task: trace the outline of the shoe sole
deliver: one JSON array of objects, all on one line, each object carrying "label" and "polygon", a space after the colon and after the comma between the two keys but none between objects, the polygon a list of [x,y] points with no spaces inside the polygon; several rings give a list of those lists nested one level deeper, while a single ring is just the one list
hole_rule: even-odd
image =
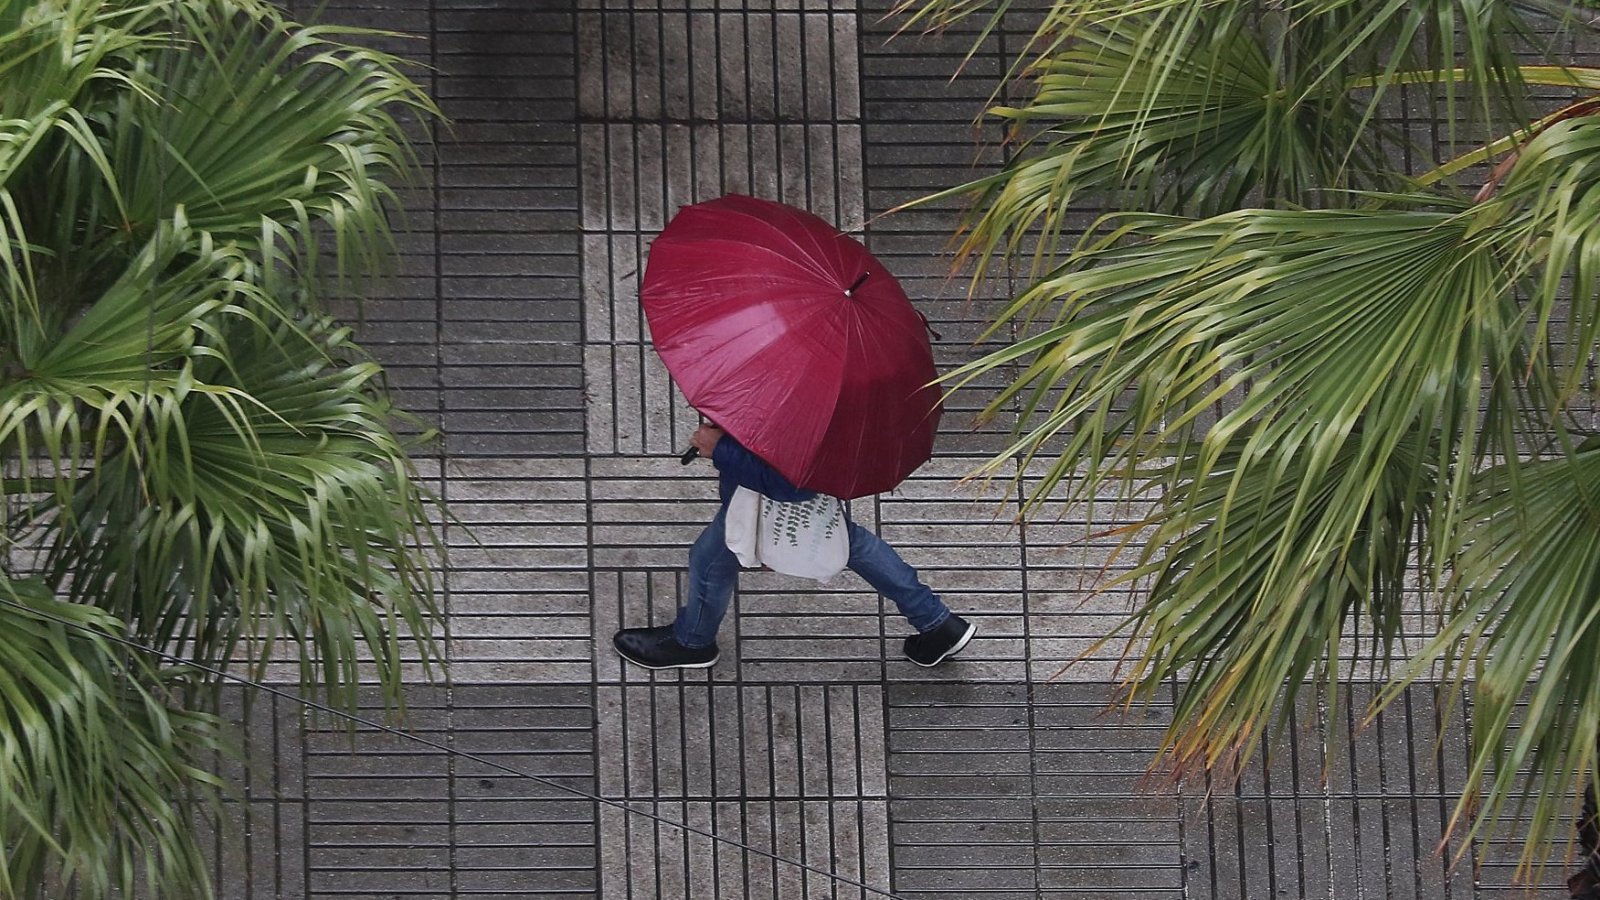
[{"label": "shoe sole", "polygon": [[677,669],[698,669],[709,668],[715,665],[720,658],[720,654],[705,662],[688,663],[661,665],[654,665],[644,662],[629,655],[620,649],[613,647],[621,658],[631,664],[653,671],[661,671]]},{"label": "shoe sole", "polygon": [[947,659],[961,651],[975,635],[976,628],[974,624],[969,622],[966,631],[957,642],[937,659],[929,663],[922,663],[908,656],[905,657],[916,665],[925,668],[932,668],[937,666]]}]

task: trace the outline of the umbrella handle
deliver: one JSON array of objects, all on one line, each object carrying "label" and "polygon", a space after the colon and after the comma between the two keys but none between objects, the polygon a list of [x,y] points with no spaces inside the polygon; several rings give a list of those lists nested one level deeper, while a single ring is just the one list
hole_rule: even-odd
[{"label": "umbrella handle", "polygon": [[679,458],[682,465],[688,465],[700,455],[697,447],[691,446],[681,454]]}]

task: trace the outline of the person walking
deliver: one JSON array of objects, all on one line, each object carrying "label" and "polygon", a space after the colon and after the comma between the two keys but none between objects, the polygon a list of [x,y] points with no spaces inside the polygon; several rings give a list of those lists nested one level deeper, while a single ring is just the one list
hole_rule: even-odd
[{"label": "person walking", "polygon": [[931,457],[942,406],[929,336],[933,329],[882,262],[841,229],[804,210],[749,196],[730,195],[681,208],[653,242],[639,295],[652,343],[684,398],[709,421],[697,430],[684,464],[697,454],[710,459],[719,472],[721,508],[690,551],[688,594],[674,624],[621,629],[613,639],[618,653],[633,663],[655,669],[709,667],[718,659],[716,636],[734,594],[740,567],[766,566],[778,572],[825,580],[848,566],[897,605],[916,631],[905,643],[905,654],[918,665],[935,666],[967,645],[975,629],[950,610],[887,543],[848,519],[846,501],[891,490]]},{"label": "person walking", "polygon": [[[716,425],[702,423],[691,439],[694,450],[714,463],[719,475],[720,510],[689,551],[689,576],[687,597],[672,625],[620,629],[614,637],[614,647],[625,660],[649,669],[704,668],[714,665],[720,656],[716,636],[729,608],[741,568],[740,558],[728,544],[729,507],[740,487],[780,504],[799,503],[818,497],[817,492],[799,488]],[[903,654],[918,666],[933,667],[961,651],[975,635],[975,626],[952,612],[887,542],[847,518],[848,566],[881,594],[891,600],[916,631],[904,641]]]}]

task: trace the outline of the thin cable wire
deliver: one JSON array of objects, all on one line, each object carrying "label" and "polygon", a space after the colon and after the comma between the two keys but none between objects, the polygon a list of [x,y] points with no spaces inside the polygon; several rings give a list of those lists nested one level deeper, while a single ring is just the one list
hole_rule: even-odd
[{"label": "thin cable wire", "polygon": [[0,604],[99,638],[115,642],[142,653],[244,685],[313,709],[462,758],[593,801],[774,860],[892,900],[906,900],[900,896],[857,880],[770,852],[712,832],[632,807],[623,802],[587,792],[538,775],[513,768],[500,763],[355,714],[346,712],[263,683],[197,662],[178,657],[128,638],[95,629],[31,607],[1,596]]}]

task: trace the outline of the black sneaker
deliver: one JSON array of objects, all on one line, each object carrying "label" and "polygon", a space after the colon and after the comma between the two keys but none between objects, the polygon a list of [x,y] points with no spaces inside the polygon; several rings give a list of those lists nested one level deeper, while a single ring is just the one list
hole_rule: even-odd
[{"label": "black sneaker", "polygon": [[680,644],[674,635],[673,625],[655,627],[620,629],[612,640],[618,653],[629,662],[650,669],[707,668],[715,664],[719,657],[718,647],[714,644],[703,648],[689,648]]},{"label": "black sneaker", "polygon": [[933,667],[962,650],[975,635],[975,626],[958,616],[952,613],[941,624],[930,631],[908,637],[904,644],[904,655],[918,666]]}]

